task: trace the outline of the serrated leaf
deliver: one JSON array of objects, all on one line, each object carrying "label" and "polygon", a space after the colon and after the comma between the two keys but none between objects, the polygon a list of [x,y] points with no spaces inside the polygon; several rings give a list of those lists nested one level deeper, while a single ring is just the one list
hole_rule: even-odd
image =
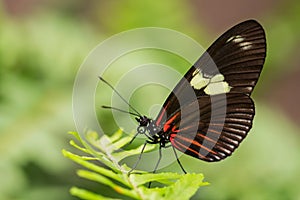
[{"label": "serrated leaf", "polygon": [[185,175],[174,173],[165,173],[153,174],[147,173],[149,174],[132,174],[130,175],[130,179],[137,185],[142,185],[146,183],[156,181],[158,182],[171,184],[175,182],[169,181],[171,180],[175,180],[180,178]]},{"label": "serrated leaf", "polygon": [[183,176],[176,182],[172,185],[166,189],[166,194],[164,199],[167,200],[175,200],[173,199],[187,200],[191,198],[197,191],[200,186],[204,186],[208,184],[209,183],[203,182],[203,180],[204,178],[202,174],[186,174]]},{"label": "serrated leaf", "polygon": [[166,188],[153,188],[139,187],[139,190],[142,195],[143,193],[142,199],[145,200],[164,200],[164,197]]},{"label": "serrated leaf", "polygon": [[94,193],[87,190],[78,188],[76,187],[72,187],[70,190],[70,192],[72,195],[82,199],[89,200],[120,200],[122,199],[112,198],[106,197],[99,194]]},{"label": "serrated leaf", "polygon": [[113,143],[117,141],[122,138],[123,133],[122,129],[120,129],[114,133],[110,138],[111,142]]},{"label": "serrated leaf", "polygon": [[[148,200],[155,200],[188,199],[195,194],[198,188],[208,184],[203,181],[203,174],[179,174],[170,172],[166,173],[154,174],[142,171],[136,170],[130,176],[127,172],[131,170],[126,164],[120,165],[119,162],[123,159],[129,156],[140,154],[143,147],[143,144],[134,149],[121,151],[119,149],[128,143],[131,139],[129,136],[121,137],[120,132],[115,133],[112,137],[104,136],[100,137],[94,132],[88,132],[87,141],[81,138],[80,135],[75,132],[73,134],[84,147],[71,142],[72,146],[89,155],[87,156],[79,156],[65,150],[62,151],[65,156],[92,171],[82,170],[78,170],[78,176],[99,183],[109,186],[115,191],[121,195],[135,199]],[[81,189],[73,188],[72,193],[73,195],[83,199],[113,199]],[[158,182],[164,185],[162,187],[150,188],[145,187],[145,184],[150,182]],[[158,146],[148,144],[144,151],[150,151],[156,148]],[[102,162],[108,169],[90,162],[95,160]]]},{"label": "serrated leaf", "polygon": [[119,182],[124,184],[127,185],[127,184],[126,180],[123,179],[112,171],[96,165],[85,160],[81,157],[77,155],[71,153],[65,150],[63,150],[63,154],[64,156],[69,158],[75,162],[83,166],[100,174],[102,174],[106,176],[114,179],[115,180],[119,181]]},{"label": "serrated leaf", "polygon": [[73,131],[69,131],[68,134],[70,134],[74,136],[78,141],[81,141],[81,139],[78,133],[78,132]]},{"label": "serrated leaf", "polygon": [[69,140],[71,141],[69,142],[71,146],[72,146],[81,151],[86,153],[90,153],[89,152],[87,149],[80,146],[73,140]]},{"label": "serrated leaf", "polygon": [[124,137],[119,140],[114,142],[112,145],[114,148],[114,150],[117,150],[123,147],[129,143],[130,142],[132,138],[130,137]]},{"label": "serrated leaf", "polygon": [[[135,155],[139,155],[141,153],[143,146],[141,146],[137,147],[137,148],[124,151],[114,153],[113,156],[119,161],[120,161],[127,157]],[[156,145],[152,144],[147,144],[147,145],[144,150],[144,153],[147,152],[154,150],[156,147]]]},{"label": "serrated leaf", "polygon": [[134,198],[138,198],[138,197],[135,191],[128,189],[116,184],[112,181],[104,176],[89,171],[83,170],[78,170],[77,174],[81,177],[90,180],[100,183],[101,183],[110,187],[118,193],[126,196]]}]

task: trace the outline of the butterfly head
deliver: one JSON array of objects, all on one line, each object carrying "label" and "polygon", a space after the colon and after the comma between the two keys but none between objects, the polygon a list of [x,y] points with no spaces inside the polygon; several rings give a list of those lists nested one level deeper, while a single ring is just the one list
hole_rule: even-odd
[{"label": "butterfly head", "polygon": [[138,128],[137,129],[137,134],[145,134],[146,131],[149,124],[150,124],[151,121],[152,120],[145,116],[139,116],[141,117],[137,117],[135,118],[139,124]]},{"label": "butterfly head", "polygon": [[146,135],[149,140],[154,143],[157,143],[159,136],[157,135],[160,131],[161,129],[160,127],[156,125],[155,120],[153,120],[145,116],[139,116],[141,117],[137,118],[136,119],[139,124],[139,125],[137,129],[137,134],[142,134]]},{"label": "butterfly head", "polygon": [[140,116],[139,118],[137,117],[135,118],[139,124],[139,126],[147,127],[151,121],[152,120],[145,116]]}]

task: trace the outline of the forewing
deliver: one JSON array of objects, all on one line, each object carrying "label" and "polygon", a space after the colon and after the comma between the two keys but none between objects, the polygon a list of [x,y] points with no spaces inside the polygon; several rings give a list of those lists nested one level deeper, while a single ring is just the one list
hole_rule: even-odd
[{"label": "forewing", "polygon": [[[237,25],[232,28],[219,37],[208,49],[206,53],[195,63],[194,67],[200,69],[204,75],[209,77],[220,73],[224,76],[225,80],[233,88],[229,91],[232,93],[241,93],[250,95],[253,89],[256,84],[262,69],[265,60],[266,52],[266,40],[264,30],[260,24],[253,20],[248,20]],[[186,73],[188,80],[189,80],[193,70],[193,68]],[[209,59],[210,56],[213,59]],[[214,67],[215,64],[218,67]],[[211,61],[215,62],[211,63]]]},{"label": "forewing", "polygon": [[[196,62],[179,82],[165,102],[157,118],[157,125],[161,125],[168,119],[182,106],[195,100],[186,97],[190,90],[191,87],[195,93],[196,97],[203,96],[212,96],[224,93],[240,93],[250,96],[253,89],[256,84],[263,66],[266,54],[266,42],[264,30],[260,24],[253,20],[248,20],[233,27],[218,38]],[[224,80],[219,80],[218,85],[210,83],[217,77]],[[219,87],[210,87],[215,85]]]}]

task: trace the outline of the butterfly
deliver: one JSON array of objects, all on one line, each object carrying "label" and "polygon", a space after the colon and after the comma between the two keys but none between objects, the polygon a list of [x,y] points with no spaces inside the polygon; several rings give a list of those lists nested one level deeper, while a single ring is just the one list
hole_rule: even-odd
[{"label": "butterfly", "polygon": [[[266,39],[263,27],[256,20],[247,20],[231,28],[219,37],[195,63],[187,72],[175,87],[164,103],[157,117],[154,119],[141,115],[135,110],[136,119],[139,124],[135,135],[132,140],[138,135],[145,135],[147,138],[143,150],[148,143],[155,144],[159,144],[159,149],[166,147],[171,143],[178,162],[183,171],[185,172],[177,156],[175,148],[183,153],[198,159],[209,162],[219,161],[231,155],[245,138],[252,126],[253,119],[255,114],[255,106],[251,94],[258,80],[263,67],[266,55]],[[154,171],[158,166],[161,156],[161,151],[159,159]]]}]

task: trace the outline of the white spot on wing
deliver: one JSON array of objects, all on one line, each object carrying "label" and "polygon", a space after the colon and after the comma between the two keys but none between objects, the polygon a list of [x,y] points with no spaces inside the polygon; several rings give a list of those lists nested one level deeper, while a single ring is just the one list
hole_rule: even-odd
[{"label": "white spot on wing", "polygon": [[224,81],[224,76],[221,74],[216,74],[215,76],[211,78],[210,82],[213,82],[211,83],[215,82],[219,82]]},{"label": "white spot on wing", "polygon": [[228,39],[227,39],[226,43],[230,43],[228,42],[232,41],[233,38],[235,38],[233,36],[231,37]]},{"label": "white spot on wing", "polygon": [[200,73],[200,71],[197,67],[196,69],[193,73],[192,76],[194,76],[198,73]]},{"label": "white spot on wing", "polygon": [[226,42],[227,43],[231,42],[238,43],[239,43],[245,40],[246,39],[239,35],[235,35],[237,36],[233,36],[229,38]]},{"label": "white spot on wing", "polygon": [[197,90],[204,88],[204,92],[209,95],[213,95],[226,93],[230,92],[231,87],[229,85],[225,80],[224,82],[224,76],[221,74],[217,74],[214,76],[210,78],[207,78],[203,77],[203,73],[198,69],[196,69],[193,74],[194,77],[191,79],[190,83],[193,88]]},{"label": "white spot on wing", "polygon": [[240,43],[239,46],[242,47],[243,50],[247,50],[251,48],[252,47],[252,43],[250,42],[242,42],[244,43]]},{"label": "white spot on wing", "polygon": [[[202,73],[198,70],[198,73],[196,74],[195,75],[191,80],[190,83],[192,87],[193,85],[194,89],[196,89],[198,90],[206,86],[210,81],[210,79],[208,78],[204,78]],[[194,74],[196,71],[193,73]]]},{"label": "white spot on wing", "polygon": [[216,83],[212,83],[208,84],[208,85],[204,90],[205,93],[209,95],[213,95],[227,93],[229,92],[231,88],[227,82],[214,82]]}]

